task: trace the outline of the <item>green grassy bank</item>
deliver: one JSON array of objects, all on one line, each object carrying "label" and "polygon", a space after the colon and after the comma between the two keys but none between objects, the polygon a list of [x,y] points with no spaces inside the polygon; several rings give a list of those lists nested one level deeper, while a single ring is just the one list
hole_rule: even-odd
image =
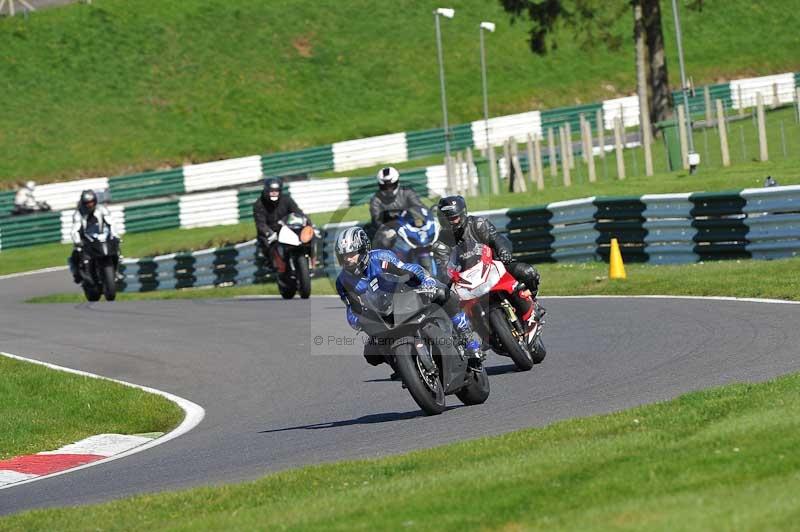
[{"label": "green grassy bank", "polygon": [[[0,160],[0,186],[29,178],[44,181],[85,176],[118,175],[157,167],[295,149],[367,136],[440,127],[440,101],[432,11],[438,2],[403,0],[389,2],[314,0],[271,2],[248,0],[164,2],[160,0],[96,0],[90,5],[73,5],[0,20],[0,84],[5,98],[0,110],[0,144],[11,147]],[[496,0],[455,0],[456,17],[442,23],[450,123],[465,123],[482,117],[477,24],[484,19],[497,22],[498,30],[486,38],[491,115],[497,115],[590,102],[633,93],[635,82],[632,20],[622,16],[610,30],[622,36],[622,48],[612,52],[601,46],[582,47],[571,28],[560,28],[558,50],[542,58],[528,52],[526,22],[513,25]],[[701,11],[682,10],[687,67],[697,85],[745,76],[800,70],[798,55],[799,0],[754,3],[746,0],[706,0]],[[673,87],[678,85],[672,23],[667,9],[662,20]]]}]

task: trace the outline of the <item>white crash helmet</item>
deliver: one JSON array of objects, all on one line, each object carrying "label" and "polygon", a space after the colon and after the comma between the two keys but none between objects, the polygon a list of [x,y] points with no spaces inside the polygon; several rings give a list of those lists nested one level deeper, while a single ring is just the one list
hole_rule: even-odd
[{"label": "white crash helmet", "polygon": [[376,176],[380,190],[387,191],[396,192],[398,188],[400,175],[396,168],[392,167],[384,167],[379,170]]}]

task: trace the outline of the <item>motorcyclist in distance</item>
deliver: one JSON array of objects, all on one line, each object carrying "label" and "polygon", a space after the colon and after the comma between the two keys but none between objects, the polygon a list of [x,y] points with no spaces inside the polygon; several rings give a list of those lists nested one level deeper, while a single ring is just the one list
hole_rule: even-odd
[{"label": "motorcyclist in distance", "polygon": [[[342,269],[336,281],[337,292],[345,304],[348,324],[356,331],[361,330],[359,319],[363,311],[361,297],[380,276],[384,272],[401,276],[411,273],[410,285],[426,287],[437,290],[433,302],[441,305],[450,318],[468,357],[475,363],[479,364],[482,359],[479,342],[473,338],[472,329],[466,314],[459,308],[457,295],[453,294],[441,283],[437,281],[420,265],[405,263],[399,260],[393,252],[383,249],[372,250],[370,241],[365,231],[359,227],[349,227],[338,235],[335,244],[335,252]],[[377,342],[371,341],[365,345],[364,356],[368,363],[376,366],[386,361]]]},{"label": "motorcyclist in distance", "polygon": [[83,235],[88,225],[96,223],[101,230],[107,225],[110,230],[111,237],[115,239],[119,238],[114,229],[112,217],[109,210],[103,205],[98,206],[97,194],[92,190],[83,190],[76,210],[73,215],[71,231],[71,238],[74,246],[73,251],[69,259],[69,266],[75,283],[79,285],[82,281],[79,269],[79,262],[82,258]]},{"label": "motorcyclist in distance", "polygon": [[277,242],[278,232],[280,228],[280,220],[290,213],[305,216],[302,211],[288,193],[283,193],[283,184],[282,179],[275,177],[265,179],[262,194],[253,204],[253,214],[257,232],[257,240],[268,263],[272,268],[272,255]]},{"label": "motorcyclist in distance", "polygon": [[[492,249],[494,258],[503,263],[509,273],[519,282],[523,284],[511,297],[512,304],[530,329],[535,325],[535,318],[543,317],[545,311],[541,305],[534,305],[533,302],[538,292],[540,276],[537,270],[529,264],[518,261],[512,256],[512,244],[507,238],[499,233],[491,221],[483,217],[469,215],[465,200],[462,196],[453,195],[441,198],[437,205],[441,216],[452,231],[454,242],[452,248],[439,241],[432,248],[438,264],[444,268],[459,268],[469,258],[476,254],[480,255],[482,245],[487,245]],[[538,315],[534,317],[534,310]]]},{"label": "motorcyclist in distance", "polygon": [[399,186],[400,175],[395,167],[384,167],[378,171],[376,176],[379,189],[370,200],[369,207],[372,223],[378,228],[373,239],[375,249],[393,249],[399,225],[397,219],[403,211],[411,209],[424,209],[425,207],[414,190],[408,187]]}]

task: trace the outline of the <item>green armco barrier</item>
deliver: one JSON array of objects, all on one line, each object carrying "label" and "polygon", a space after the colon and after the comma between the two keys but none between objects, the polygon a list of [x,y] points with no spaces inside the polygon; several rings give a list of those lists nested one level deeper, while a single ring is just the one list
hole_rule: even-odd
[{"label": "green armco barrier", "polygon": [[580,133],[580,114],[583,113],[585,117],[591,124],[593,129],[596,129],[596,122],[597,110],[602,109],[602,104],[598,103],[588,104],[541,111],[542,131],[546,139],[546,129],[553,127],[557,127],[568,121],[573,133]]},{"label": "green armco barrier", "polygon": [[253,204],[255,201],[261,194],[261,188],[253,190],[239,190],[237,197],[238,204],[239,218],[240,221],[251,220],[253,216]]},{"label": "green armco barrier", "polygon": [[[351,206],[359,205],[369,202],[370,198],[377,192],[377,184],[375,176],[350,178],[348,184]],[[400,173],[400,181],[401,185],[413,188],[422,198],[428,197],[429,193],[427,185],[427,178],[425,169],[419,169]]]},{"label": "green armco barrier", "polygon": [[[428,130],[409,132],[406,135],[408,159],[412,159],[424,157],[432,155],[441,154],[445,152],[444,128],[437,128]],[[473,140],[471,124],[463,124],[450,127],[451,137],[450,147],[452,151],[468,148],[474,145]]]},{"label": "green armco barrier", "polygon": [[694,206],[691,212],[692,217],[725,216],[738,215],[742,215],[742,210],[747,200],[741,196],[739,191],[729,191],[727,192],[711,192],[693,193],[688,197]]},{"label": "green armco barrier", "polygon": [[109,190],[112,201],[116,203],[125,201],[181,194],[185,192],[183,171],[182,167],[168,170],[141,173],[125,176],[113,177],[109,179]]},{"label": "green armco barrier", "polygon": [[270,154],[261,156],[262,171],[264,176],[282,176],[296,174],[306,173],[314,171],[325,171],[334,169],[332,144],[326,145],[293,152],[286,152]]},{"label": "green armco barrier", "polygon": [[125,217],[126,231],[131,233],[174,228],[180,227],[180,213],[179,202],[176,200],[170,201],[127,207],[125,211]]},{"label": "green armco barrier", "polygon": [[0,192],[0,218],[9,215],[13,209],[14,205],[15,191],[7,191],[5,192]]},{"label": "green armco barrier", "polygon": [[[715,100],[721,99],[724,106],[727,110],[732,107],[732,99],[730,83],[711,85],[708,86],[710,94],[712,115],[716,114]],[[689,95],[689,107],[690,113],[694,116],[702,115],[704,118],[706,112],[705,105],[704,87],[698,87],[695,92],[694,96]],[[672,91],[673,100],[675,105],[683,105],[683,94],[680,90]]]},{"label": "green armco barrier", "polygon": [[23,247],[39,244],[61,242],[61,228],[60,213],[56,212],[20,216],[12,216],[0,219],[0,249]]}]

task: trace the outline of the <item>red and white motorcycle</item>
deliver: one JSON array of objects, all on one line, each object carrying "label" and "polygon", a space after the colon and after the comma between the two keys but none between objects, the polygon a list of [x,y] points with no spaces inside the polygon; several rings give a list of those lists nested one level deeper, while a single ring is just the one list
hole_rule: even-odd
[{"label": "red and white motorcycle", "polygon": [[[545,358],[546,350],[541,337],[544,320],[538,316],[532,328],[526,332],[526,325],[515,309],[510,300],[513,294],[520,289],[520,284],[506,269],[502,262],[493,259],[492,248],[483,244],[479,260],[467,262],[462,271],[447,270],[453,282],[451,288],[458,295],[462,307],[469,316],[476,331],[492,348],[498,354],[510,357],[520,371],[530,370],[534,364],[540,363]],[[538,303],[532,299],[534,315],[539,316],[536,312]]]}]

